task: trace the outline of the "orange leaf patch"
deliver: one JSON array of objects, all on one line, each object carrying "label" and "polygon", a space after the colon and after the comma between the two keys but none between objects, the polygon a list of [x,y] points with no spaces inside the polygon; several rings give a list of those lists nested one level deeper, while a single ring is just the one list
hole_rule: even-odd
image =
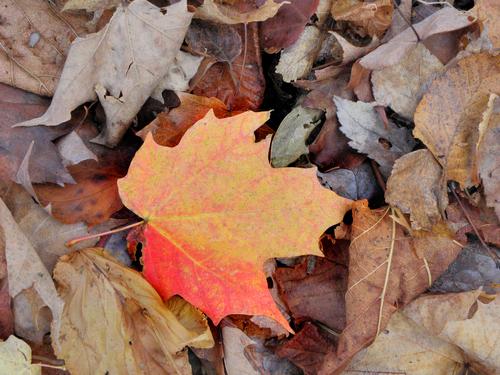
[{"label": "orange leaf patch", "polygon": [[288,326],[276,307],[267,286],[262,264],[267,258],[295,256],[305,254],[321,255],[318,246],[319,237],[328,227],[340,221],[352,203],[319,186],[314,169],[272,168],[268,162],[269,138],[258,143],[254,143],[254,130],[268,120],[269,113],[246,112],[233,117],[218,120],[211,111],[186,132],[179,145],[173,148],[162,147],[156,144],[150,134],[133,160],[127,176],[119,181],[120,194],[125,205],[145,219],[143,259],[145,276],[163,298],[178,294],[205,312],[217,324],[225,316],[231,314],[267,315]]}]

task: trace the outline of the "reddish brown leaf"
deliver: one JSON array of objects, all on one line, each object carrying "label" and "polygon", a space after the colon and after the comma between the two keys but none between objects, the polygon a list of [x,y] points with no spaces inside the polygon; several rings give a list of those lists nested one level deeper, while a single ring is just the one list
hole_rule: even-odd
[{"label": "reddish brown leaf", "polygon": [[[288,4],[283,5],[275,16],[261,23],[260,30],[260,34],[262,45],[266,52],[273,53],[277,52],[283,48],[289,47],[297,40],[312,16],[318,6],[319,0],[287,0]],[[280,3],[286,0],[278,0],[277,3]]]},{"label": "reddish brown leaf", "polygon": [[[262,102],[265,88],[265,82],[262,70],[257,24],[250,24],[245,26],[233,26],[239,33],[244,43],[243,50],[230,66],[226,63],[217,63],[210,67],[206,73],[191,91],[196,95],[210,97],[215,97],[224,102],[230,111],[257,110]],[[247,27],[247,34],[245,39],[244,27]]]}]

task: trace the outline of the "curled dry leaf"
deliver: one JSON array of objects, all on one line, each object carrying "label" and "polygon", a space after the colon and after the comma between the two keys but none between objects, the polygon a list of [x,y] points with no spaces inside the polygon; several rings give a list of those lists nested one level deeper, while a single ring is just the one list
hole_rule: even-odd
[{"label": "curled dry leaf", "polygon": [[195,10],[195,18],[226,24],[248,24],[252,22],[256,22],[263,21],[276,15],[277,12],[284,3],[277,3],[272,0],[265,0],[262,5],[246,12],[242,12],[235,7],[234,8],[229,4],[221,4],[216,2],[216,0],[204,0],[203,4]]},{"label": "curled dry leaf", "polygon": [[155,142],[163,146],[173,147],[177,145],[186,131],[198,121],[202,119],[210,110],[214,111],[215,116],[222,118],[227,116],[228,112],[223,102],[216,98],[210,98],[184,93],[177,93],[181,104],[168,112],[161,112],[154,121],[148,125],[148,129],[150,129]]},{"label": "curled dry leaf", "polygon": [[[119,181],[120,194],[125,205],[146,220],[143,256],[145,276],[164,298],[179,294],[209,315],[216,325],[224,316],[231,314],[266,315],[287,326],[286,320],[281,316],[270,295],[262,265],[267,258],[292,256],[308,253],[321,255],[318,248],[319,237],[330,225],[340,222],[351,203],[325,189],[317,182],[314,169],[271,168],[268,161],[269,138],[254,144],[254,131],[268,119],[269,113],[246,112],[232,118],[218,119],[210,112],[186,133],[177,147],[169,148],[158,146],[150,135],[133,160],[127,176]],[[155,184],[143,184],[153,178]]]},{"label": "curled dry leaf", "polygon": [[[240,54],[231,65],[224,63],[217,63],[211,66],[201,79],[193,88],[192,93],[196,95],[210,97],[215,97],[223,101],[230,111],[258,110],[263,100],[265,88],[265,81],[262,69],[262,65],[258,34],[258,29],[256,23],[244,26],[233,26],[239,33],[246,45]],[[245,39],[243,27],[247,27],[247,34]]]},{"label": "curled dry leaf", "polygon": [[6,374],[27,375],[42,375],[42,368],[40,365],[31,363],[32,359],[32,352],[30,346],[22,340],[12,335],[5,341],[0,342],[0,365],[2,373]]},{"label": "curled dry leaf", "polygon": [[434,226],[430,232],[412,232],[413,237],[409,235],[401,225],[397,224],[394,210],[389,208],[370,211],[365,201],[354,202],[351,244],[349,248],[349,278],[346,296],[346,314],[347,324],[339,339],[339,343],[336,352],[328,353],[320,374],[330,374],[343,368],[358,351],[370,344],[385,327],[391,316],[398,308],[407,304],[431,285],[432,281],[444,272],[462,248],[454,242],[451,234],[443,223]]},{"label": "curled dry leaf", "polygon": [[400,209],[403,213],[410,214],[412,229],[424,229],[429,230],[444,217],[444,211],[448,203],[447,187],[443,178],[443,170],[430,151],[425,149],[412,152],[403,156],[396,161],[393,168],[392,173],[387,182],[387,189],[385,194],[386,202]]},{"label": "curled dry leaf", "polygon": [[93,31],[88,25],[89,18],[81,14],[61,14],[59,9],[55,7],[54,2],[23,0],[0,0],[1,13],[0,24],[0,82],[5,83],[41,95],[52,96],[59,80],[68,51],[73,40]]},{"label": "curled dry leaf", "polygon": [[487,36],[490,46],[488,46],[490,50],[499,49],[500,47],[500,25],[498,22],[500,15],[500,3],[494,0],[477,0],[473,9],[470,10],[470,14],[478,19],[481,28]]},{"label": "curled dry leaf", "polygon": [[187,10],[186,0],[178,2],[166,8],[166,13],[146,0],[135,0],[130,5],[118,7],[107,26],[98,32],[76,40],[71,47],[60,81],[50,106],[44,116],[19,124],[23,126],[46,125],[53,126],[69,120],[73,109],[86,102],[98,99],[102,105],[106,114],[106,125],[95,141],[110,146],[116,146],[141,107],[167,73],[179,50],[192,16]]},{"label": "curled dry leaf", "polygon": [[63,315],[54,323],[60,325],[60,334],[54,336],[52,344],[57,356],[63,359],[69,371],[81,374],[105,373],[111,370],[118,374],[140,373],[153,374],[191,374],[186,352],[180,352],[187,345],[204,348],[213,346],[213,339],[205,317],[197,310],[178,297],[172,299],[164,303],[160,297],[139,273],[122,265],[100,248],[89,248],[62,257],[54,269],[54,277],[58,285],[58,290],[65,303]]},{"label": "curled dry leaf", "polygon": [[418,44],[413,50],[408,51],[405,57],[400,60],[397,64],[373,72],[371,78],[373,86],[373,93],[374,97],[377,102],[386,106],[390,106],[394,111],[408,119],[412,119],[417,106],[432,80],[441,73],[444,67],[442,63],[422,44]]},{"label": "curled dry leaf", "polygon": [[414,141],[409,130],[405,128],[398,128],[395,124],[391,122],[385,125],[380,117],[375,110],[376,103],[355,102],[337,97],[333,97],[337,108],[337,116],[341,125],[340,130],[350,139],[349,144],[351,147],[360,152],[366,154],[380,165],[382,174],[387,177],[390,175],[393,164],[398,158],[412,150],[415,145]]},{"label": "curled dry leaf", "polygon": [[392,0],[376,0],[372,1],[356,0],[334,0],[332,3],[331,14],[336,21],[346,21],[359,28],[357,31],[367,35],[381,37],[392,23],[393,7]]},{"label": "curled dry leaf", "polygon": [[445,7],[413,26],[413,28],[408,28],[390,40],[388,43],[384,44],[360,59],[360,64],[364,67],[371,70],[378,70],[398,63],[407,53],[411,49],[416,46],[419,41],[415,35],[415,31],[417,32],[421,41],[423,41],[431,36],[466,28],[473,23],[466,15],[452,7]]},{"label": "curled dry leaf", "polygon": [[260,27],[260,35],[262,46],[268,53],[274,53],[284,48],[291,46],[299,37],[312,16],[315,12],[319,4],[319,0],[278,0],[277,2],[282,3],[286,3],[280,8],[275,16],[263,22]]},{"label": "curled dry leaf", "polygon": [[483,53],[466,57],[458,61],[457,65],[450,68],[441,76],[433,81],[416,110],[414,136],[422,140],[445,170],[445,179],[458,181],[462,187],[470,186],[479,182],[474,166],[476,162],[476,145],[479,135],[478,125],[487,106],[490,93],[500,93],[500,59],[487,54]]},{"label": "curled dry leaf", "polygon": [[16,175],[32,143],[33,144],[27,170],[31,181],[35,183],[50,182],[58,184],[75,183],[73,179],[64,166],[53,141],[71,130],[71,125],[63,125],[56,128],[49,128],[41,126],[28,128],[12,128],[12,126],[19,122],[41,114],[47,108],[48,104],[46,100],[35,95],[4,85],[0,83],[0,111],[2,115],[0,119],[0,175],[5,179],[16,180]]}]

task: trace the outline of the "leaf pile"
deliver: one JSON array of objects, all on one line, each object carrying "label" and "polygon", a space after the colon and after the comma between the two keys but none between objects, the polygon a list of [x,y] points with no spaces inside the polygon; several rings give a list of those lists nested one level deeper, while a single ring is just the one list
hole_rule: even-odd
[{"label": "leaf pile", "polygon": [[0,0],[0,366],[3,372],[21,374],[272,374],[295,375],[374,373],[494,375],[500,372],[498,341],[500,266],[500,175],[498,171],[500,127],[500,5],[494,0],[432,2],[404,0],[203,0],[104,0]]}]

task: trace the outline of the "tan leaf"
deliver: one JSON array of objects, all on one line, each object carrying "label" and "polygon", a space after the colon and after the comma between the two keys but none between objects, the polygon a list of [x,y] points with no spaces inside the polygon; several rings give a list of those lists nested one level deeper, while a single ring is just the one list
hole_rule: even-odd
[{"label": "tan leaf", "polygon": [[69,371],[83,375],[88,374],[105,373],[111,369],[117,374],[190,374],[191,370],[187,358],[187,352],[181,350],[187,345],[205,348],[213,346],[213,340],[205,318],[199,311],[177,296],[165,303],[139,273],[120,264],[102,249],[92,248],[72,253],[61,258],[54,271],[54,277],[58,285],[58,289],[65,304],[63,315],[55,324],[60,324],[60,335],[53,336],[53,346],[57,356],[64,359]]},{"label": "tan leaf", "polygon": [[408,51],[404,58],[395,65],[381,69],[372,73],[371,79],[373,86],[373,93],[374,97],[377,102],[386,106],[390,106],[395,112],[411,120],[419,102],[426,91],[430,83],[443,69],[443,65],[423,44],[419,44],[412,50]]},{"label": "tan leaf", "polygon": [[205,0],[201,6],[196,9],[195,18],[198,18],[210,21],[226,24],[236,24],[243,23],[247,24],[253,22],[263,21],[274,16],[282,5],[286,4],[288,2],[277,3],[272,0],[265,0],[262,6],[247,12],[242,12],[235,8],[232,8],[231,5],[219,4],[214,0]]},{"label": "tan leaf", "polygon": [[496,0],[477,0],[473,9],[471,9],[469,13],[478,19],[482,30],[484,30],[486,34],[491,45],[489,49],[500,49],[500,23],[497,21],[500,17],[500,3]]},{"label": "tan leaf", "polygon": [[346,365],[353,355],[372,342],[388,323],[391,316],[398,308],[406,305],[414,298],[426,290],[437,277],[446,270],[448,266],[455,258],[461,247],[454,242],[450,233],[442,223],[435,226],[431,232],[421,232],[413,231],[411,237],[397,221],[401,222],[402,218],[395,216],[395,210],[390,208],[374,210],[370,210],[366,201],[359,201],[354,204],[353,211],[352,238],[349,250],[349,272],[348,289],[346,295],[346,317],[347,325],[340,337],[337,351],[327,354],[321,374],[330,374]]},{"label": "tan leaf", "polygon": [[186,0],[181,1],[166,8],[166,13],[146,0],[135,0],[130,5],[118,7],[109,23],[99,32],[75,41],[71,48],[58,86],[51,104],[46,113],[40,117],[20,124],[24,126],[47,125],[52,126],[57,125],[70,119],[72,110],[81,104],[99,99],[106,114],[106,125],[101,133],[94,141],[113,147],[118,143],[142,105],[153,92],[163,77],[167,75],[181,45],[192,16],[187,10]]},{"label": "tan leaf", "polygon": [[496,95],[492,94],[489,101],[488,106],[487,115],[479,125],[479,139],[477,145],[477,159],[478,169],[484,188],[486,198],[486,202],[489,207],[493,207],[498,218],[500,218],[500,173],[498,167],[498,163],[500,159],[500,97]]},{"label": "tan leaf", "polygon": [[32,352],[30,346],[25,342],[12,335],[5,341],[0,342],[0,370],[2,374],[29,375],[41,375],[41,366],[36,364],[32,364]]},{"label": "tan leaf", "polygon": [[372,70],[378,70],[398,63],[406,54],[411,49],[417,45],[418,41],[414,31],[417,32],[421,41],[422,41],[433,35],[462,29],[472,24],[472,21],[464,14],[452,7],[445,7],[415,25],[412,28],[408,28],[396,36],[387,43],[382,45],[362,58],[360,62],[363,67]]},{"label": "tan leaf", "polygon": [[15,0],[0,0],[0,7],[2,11],[0,18],[0,76],[0,82],[42,95],[53,96],[72,40],[93,31],[87,23],[90,19],[83,15],[60,14],[60,10],[47,1]]},{"label": "tan leaf", "polygon": [[401,157],[395,163],[390,177],[387,182],[387,189],[385,194],[386,202],[400,209],[404,213],[410,214],[413,229],[423,229],[430,230],[443,216],[444,211],[448,203],[447,189],[443,179],[443,173],[442,168],[427,149],[412,152]]},{"label": "tan leaf", "polygon": [[121,0],[70,0],[66,2],[63,8],[63,11],[84,9],[90,12],[112,8],[118,6],[121,2]]},{"label": "tan leaf", "polygon": [[474,167],[476,143],[478,139],[478,126],[481,121],[483,113],[487,105],[490,93],[500,92],[500,59],[484,53],[468,56],[458,61],[457,65],[450,68],[441,76],[434,81],[418,106],[414,116],[415,123],[414,136],[422,140],[445,170],[446,179],[458,181],[463,188],[478,183],[478,179],[473,171]]}]

